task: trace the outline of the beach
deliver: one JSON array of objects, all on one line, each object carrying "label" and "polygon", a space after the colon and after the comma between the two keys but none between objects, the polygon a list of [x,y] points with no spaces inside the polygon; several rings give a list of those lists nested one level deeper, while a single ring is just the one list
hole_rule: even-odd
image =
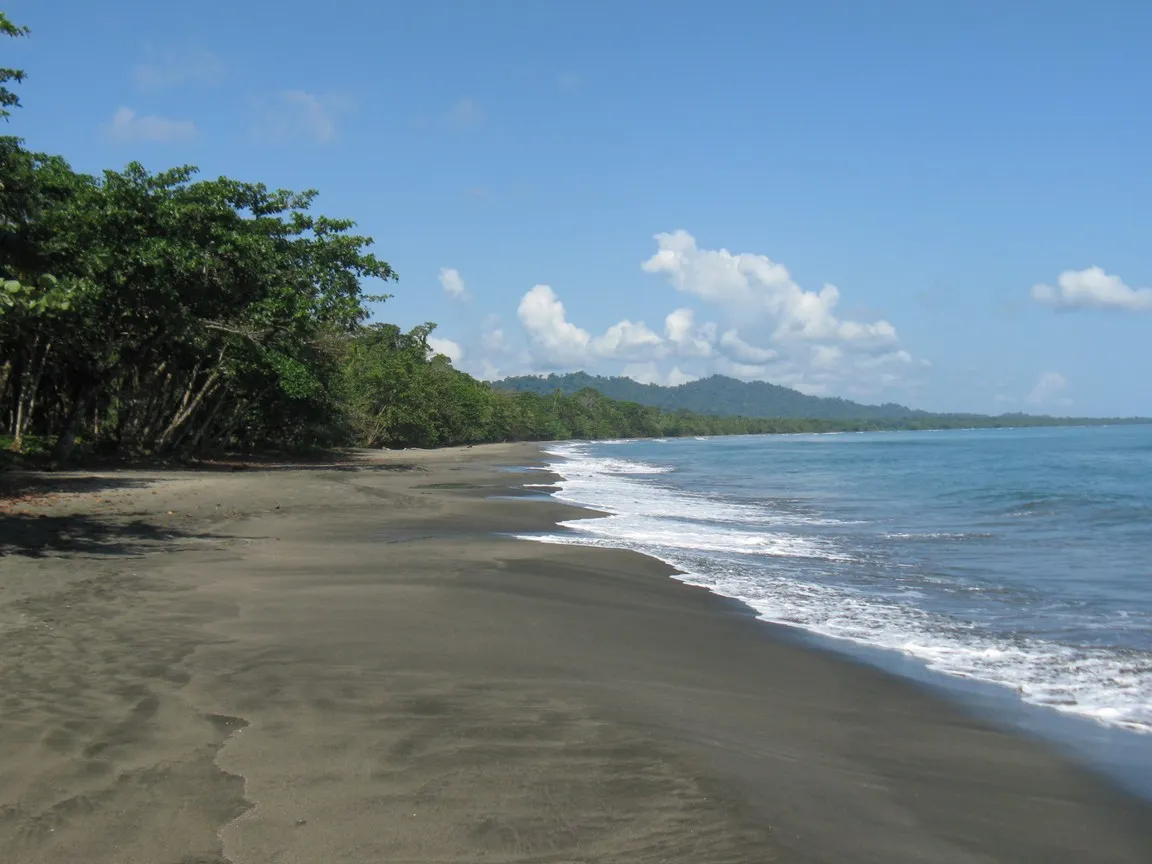
[{"label": "beach", "polygon": [[501,469],[542,464],[536,445],[509,445],[364,454],[345,462],[54,474],[6,479],[11,500],[0,514],[0,844],[10,862],[553,862],[1140,862],[1152,861],[1152,807],[1032,739],[996,727],[915,684],[801,643],[722,598],[668,578],[669,566],[633,552],[533,543],[510,535],[554,530],[557,520],[597,517],[521,488],[548,478]]}]

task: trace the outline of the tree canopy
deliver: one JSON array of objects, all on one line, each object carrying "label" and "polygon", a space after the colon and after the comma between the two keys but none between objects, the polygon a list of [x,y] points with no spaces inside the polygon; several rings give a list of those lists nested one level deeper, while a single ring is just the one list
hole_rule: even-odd
[{"label": "tree canopy", "polygon": [[[19,83],[23,81],[25,77],[24,71],[10,68],[0,68],[0,118],[7,118],[10,114],[10,109],[20,105],[19,96],[8,87],[9,82]],[[0,12],[0,35],[16,38],[30,34],[29,28],[14,24],[5,13]]]}]

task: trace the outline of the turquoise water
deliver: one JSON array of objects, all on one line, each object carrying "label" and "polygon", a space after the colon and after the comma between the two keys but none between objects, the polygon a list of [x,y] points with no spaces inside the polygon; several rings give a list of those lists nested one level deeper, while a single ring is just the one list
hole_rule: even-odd
[{"label": "turquoise water", "polygon": [[568,522],[553,534],[533,539],[636,549],[668,561],[685,572],[682,579],[744,602],[761,616],[849,644],[897,651],[944,675],[997,684],[1015,699],[1132,732],[1152,732],[1152,426],[739,437],[553,445],[554,469],[564,477],[557,498],[607,511],[608,518]]}]

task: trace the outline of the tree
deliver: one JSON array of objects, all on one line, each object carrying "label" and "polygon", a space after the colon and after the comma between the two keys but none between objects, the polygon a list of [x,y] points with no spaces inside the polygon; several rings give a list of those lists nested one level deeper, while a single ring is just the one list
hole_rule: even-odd
[{"label": "tree", "polygon": [[[11,108],[20,106],[19,97],[7,86],[9,82],[21,83],[26,76],[24,71],[10,68],[0,68],[0,117],[5,118],[9,117]],[[14,24],[5,13],[0,12],[0,35],[16,38],[30,34],[29,28]]]},{"label": "tree", "polygon": [[[137,163],[98,178],[74,173],[63,160],[17,153],[32,176],[21,212],[8,219],[0,236],[0,266],[58,274],[52,283],[10,295],[20,301],[3,313],[0,342],[19,388],[8,386],[15,415],[29,398],[22,382],[45,393],[39,424],[57,434],[57,457],[66,459],[80,431],[114,449],[135,452],[194,449],[234,441],[250,447],[265,443],[304,445],[327,435],[321,419],[332,401],[329,384],[335,372],[339,341],[356,332],[366,314],[363,278],[394,279],[392,268],[366,251],[372,239],[349,233],[354,223],[309,214],[315,192],[295,193],[223,178],[197,182],[189,165],[152,175]],[[20,435],[28,421],[11,421]],[[47,305],[45,315],[28,311]]]}]

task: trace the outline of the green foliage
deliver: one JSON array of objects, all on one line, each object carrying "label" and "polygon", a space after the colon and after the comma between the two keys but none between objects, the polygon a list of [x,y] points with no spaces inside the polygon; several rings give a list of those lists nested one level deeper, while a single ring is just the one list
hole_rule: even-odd
[{"label": "green foliage", "polygon": [[638,383],[630,378],[594,376],[579,372],[561,375],[513,377],[497,383],[503,389],[544,393],[560,391],[568,395],[590,387],[612,398],[635,402],[671,411],[682,410],[726,416],[820,419],[887,420],[926,416],[926,412],[916,411],[900,405],[888,404],[877,406],[861,404],[842,399],[810,396],[782,386],[760,381],[744,382],[724,376],[716,375],[674,387]]},{"label": "green foliage", "polygon": [[[153,175],[137,164],[96,177],[75,173],[62,159],[25,152],[13,138],[0,140],[0,169],[11,181],[0,228],[0,272],[16,276],[0,289],[0,348],[4,362],[0,393],[10,406],[8,424],[18,443],[26,430],[57,434],[57,455],[66,456],[79,431],[108,449],[137,452],[229,446],[307,446],[341,439],[324,418],[340,413],[331,392],[339,367],[340,342],[358,333],[366,313],[360,284],[364,278],[393,279],[392,268],[366,251],[372,240],[349,232],[354,223],[309,214],[314,192],[299,194],[223,178],[199,182],[188,165]],[[48,271],[56,275],[31,279],[23,274]]]},{"label": "green foliage", "polygon": [[[10,68],[0,68],[0,117],[7,118],[10,114],[10,108],[20,106],[19,97],[6,86],[9,82],[20,83],[26,78],[24,71]],[[12,22],[5,13],[0,12],[0,35],[16,38],[27,35],[31,31],[26,27],[17,25]]]},{"label": "green foliage", "polygon": [[[744,382],[724,376],[716,375],[674,387],[640,383],[628,378],[594,376],[579,372],[561,375],[511,377],[495,383],[495,387],[505,391],[542,394],[560,393],[571,395],[591,388],[611,398],[658,408],[668,412],[684,412],[734,418],[771,418],[775,425],[769,431],[854,431],[896,429],[927,429],[1079,424],[1115,421],[1041,417],[1020,414],[993,416],[969,414],[934,414],[896,404],[864,405],[843,399],[810,396],[788,388],[761,381]],[[784,419],[806,421],[801,424],[781,424]]]}]

